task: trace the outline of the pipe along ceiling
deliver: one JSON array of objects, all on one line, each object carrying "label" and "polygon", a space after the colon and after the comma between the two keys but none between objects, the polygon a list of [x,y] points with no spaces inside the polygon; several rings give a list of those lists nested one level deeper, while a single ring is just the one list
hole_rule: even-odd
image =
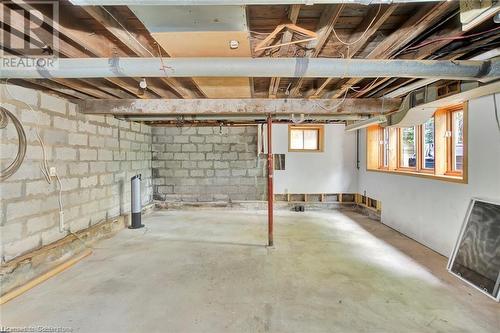
[{"label": "pipe along ceiling", "polygon": [[301,4],[305,5],[324,4],[359,4],[363,5],[380,4],[407,3],[441,2],[450,0],[70,0],[71,4],[84,6],[85,5],[116,6],[121,5],[186,5],[268,5],[284,5]]},{"label": "pipe along ceiling", "polygon": [[[342,78],[346,77],[355,78],[395,77],[410,78],[432,78],[462,80],[487,80],[500,78],[500,60],[475,61],[467,60],[382,60],[358,59],[302,58],[150,58],[116,57],[118,58],[63,58],[54,60],[53,66],[44,65],[34,68],[24,68],[17,64],[4,63],[1,73],[0,78],[20,79],[35,78],[91,78],[114,77],[291,77],[326,78],[331,77]],[[12,61],[22,62],[22,58],[13,58]]]}]

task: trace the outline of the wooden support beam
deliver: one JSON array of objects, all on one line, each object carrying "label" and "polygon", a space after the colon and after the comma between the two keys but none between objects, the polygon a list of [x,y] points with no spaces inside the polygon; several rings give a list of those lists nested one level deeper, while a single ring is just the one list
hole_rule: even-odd
[{"label": "wooden support beam", "polygon": [[[44,15],[44,23],[57,30],[59,34],[57,41],[58,47],[53,46],[53,34],[41,27],[37,26],[33,27],[30,32],[36,35],[38,39],[47,45],[53,47],[57,55],[72,58],[82,58],[91,56],[100,57],[110,57],[114,54],[109,54],[109,46],[113,44],[104,37],[96,34],[87,33],[84,27],[78,27],[78,29],[69,29],[62,23],[67,19],[67,15],[62,14],[59,24],[55,24],[44,14],[42,9],[41,13]],[[115,88],[99,85],[87,80],[87,84],[93,87],[97,90],[102,90],[116,97],[123,98],[132,98],[136,97],[143,98],[157,98],[157,96],[148,92],[141,95],[137,93],[138,83],[133,84],[124,82],[126,80],[119,78],[114,78],[110,79],[104,78],[105,80],[120,88]],[[16,11],[12,10],[2,3],[0,9],[5,12],[9,11],[11,33],[20,34],[24,34],[24,27],[30,24],[29,20]],[[69,43],[65,39],[60,38],[62,34],[72,40],[80,42],[87,50],[83,51]],[[32,10],[36,9],[27,3],[18,3],[25,10]],[[4,30],[7,25],[3,25]],[[90,95],[95,97],[95,94]],[[125,55],[125,53],[119,53]]]},{"label": "wooden support beam", "polygon": [[[400,27],[384,40],[375,47],[366,58],[369,59],[389,59],[398,51],[441,19],[447,13],[452,9],[456,7],[457,4],[452,2],[442,2],[432,6],[427,5],[422,7],[416,14],[412,16]],[[353,78],[345,83],[342,88],[338,90],[331,95],[331,98],[337,98],[344,95],[346,90],[360,82],[363,79]]]},{"label": "wooden support beam", "polygon": [[61,96],[65,98],[81,99],[85,99],[92,98],[92,96],[79,92],[53,81],[44,79],[31,79],[29,80],[9,80],[11,83],[27,87],[33,86],[33,88],[38,89],[43,88],[48,89],[49,92],[53,92],[57,95]]},{"label": "wooden support beam", "polygon": [[143,99],[153,99],[158,98],[158,95],[148,90],[143,90],[145,91],[140,92],[138,80],[134,78],[106,78],[106,80],[112,83],[131,94]]},{"label": "wooden support beam", "polygon": [[73,79],[69,79],[53,78],[52,81],[64,86],[68,87],[76,91],[86,94],[95,98],[112,99],[117,98],[114,96],[99,90],[79,80]]},{"label": "wooden support beam", "polygon": [[347,99],[343,100],[321,99],[314,100],[300,99],[160,99],[142,100],[138,99],[130,100],[97,100],[89,99],[81,102],[80,111],[84,113],[93,114],[138,115],[256,115],[270,114],[283,115],[307,113],[309,115],[344,115],[383,114],[398,109],[401,103],[401,99]]},{"label": "wooden support beam", "polygon": [[[422,60],[433,56],[434,53],[454,41],[450,39],[445,39],[448,37],[457,36],[461,36],[465,34],[460,27],[454,29],[443,35],[429,37],[428,40],[432,40],[436,38],[446,38],[444,39],[427,45],[417,49],[408,55],[404,55],[397,58],[406,59],[411,59]],[[360,97],[373,95],[378,91],[385,88],[390,78],[383,78],[374,83],[367,91],[358,92],[352,96],[356,97]],[[467,46],[467,48],[478,48],[499,38],[496,34],[475,42]],[[468,52],[459,52],[450,54],[443,57],[439,57],[439,59],[446,60],[456,60]]]},{"label": "wooden support beam", "polygon": [[[14,36],[23,40],[28,40],[28,41],[41,49],[45,46],[50,46],[55,52],[64,56],[72,57],[78,57],[85,56],[83,52],[79,50],[72,45],[61,39],[58,40],[59,46],[56,50],[53,44],[53,34],[39,26],[33,26],[30,30],[30,36],[25,35],[25,26],[31,26],[29,19],[20,14],[20,12],[11,9],[4,4],[0,4],[0,12],[2,12],[10,19],[2,25],[2,30],[0,30],[4,37],[10,38],[10,40],[13,40]],[[110,95],[100,91],[98,87],[92,83],[87,84],[85,91],[75,89],[74,86],[78,84],[76,81],[72,87],[62,82],[58,82],[56,79],[51,81],[56,82],[63,86],[69,87],[77,92],[81,92],[93,97],[102,98],[108,98],[121,97],[116,95]],[[128,99],[132,96],[128,95]]]},{"label": "wooden support beam", "polygon": [[[367,42],[380,27],[392,14],[398,6],[397,4],[393,5],[384,6],[380,5],[371,7],[367,15],[350,36],[346,43],[350,45],[345,45],[339,53],[344,54],[346,58],[352,58]],[[312,98],[318,98],[324,89],[334,78],[327,78],[315,92],[313,93]]]},{"label": "wooden support beam", "polygon": [[[138,34],[132,35],[129,31],[125,30],[126,24],[125,22],[121,22],[118,14],[116,14],[112,8],[108,9],[98,6],[83,6],[82,8],[91,16],[96,20],[109,32],[124,44],[135,55],[142,57],[152,57],[159,56],[158,51],[153,49],[150,45],[148,40],[143,36]],[[198,97],[196,93],[186,88],[175,78],[160,78],[160,80],[168,86],[181,97],[186,98],[194,98]],[[165,91],[160,90],[159,86],[153,86],[150,90],[164,97]],[[166,52],[162,51],[162,56],[168,56]]]},{"label": "wooden support beam", "polygon": [[[277,77],[272,77],[270,82],[269,89],[269,98],[276,98],[277,92],[279,88],[281,78]],[[291,5],[289,8],[289,12],[288,17],[290,21],[294,24],[296,23],[300,12],[301,5]],[[289,44],[281,47],[276,56],[279,57],[284,57],[288,56],[288,52],[290,48]],[[281,40],[281,43],[287,43],[291,41],[293,36],[293,33],[287,30],[284,33]]]},{"label": "wooden support beam", "polygon": [[[323,12],[318,25],[316,33],[317,33],[318,37],[317,39],[312,41],[308,44],[307,48],[313,50],[306,53],[306,57],[317,57],[329,39],[331,33],[339,17],[344,5],[329,5]],[[293,97],[297,96],[300,91],[304,78],[299,78],[294,85],[290,92],[290,96]]]}]

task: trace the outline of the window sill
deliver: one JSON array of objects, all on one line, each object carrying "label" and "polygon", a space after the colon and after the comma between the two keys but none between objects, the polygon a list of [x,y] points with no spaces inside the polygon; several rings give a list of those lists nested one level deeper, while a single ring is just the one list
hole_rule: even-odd
[{"label": "window sill", "polygon": [[315,153],[322,153],[323,151],[324,150],[312,149],[289,149],[288,152],[298,152]]},{"label": "window sill", "polygon": [[367,169],[367,171],[376,172],[395,174],[401,175],[412,176],[416,177],[432,179],[444,181],[458,183],[467,184],[467,179],[461,176],[441,175],[437,175],[427,172],[420,172],[405,170],[399,170],[377,169]]}]

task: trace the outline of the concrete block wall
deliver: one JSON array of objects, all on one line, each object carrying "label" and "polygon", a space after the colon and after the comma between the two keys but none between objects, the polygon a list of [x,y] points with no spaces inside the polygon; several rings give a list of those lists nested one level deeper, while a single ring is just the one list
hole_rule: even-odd
[{"label": "concrete block wall", "polygon": [[[89,116],[78,113],[76,104],[35,90],[9,85],[10,96],[3,85],[0,88],[2,106],[15,114],[23,124],[28,142],[26,157],[20,169],[11,177],[0,183],[0,217],[1,257],[3,262],[64,237],[67,233],[59,231],[58,196],[57,182],[48,185],[41,172],[42,150],[36,138],[35,129],[38,125],[40,135],[44,142],[49,165],[57,168],[57,172],[61,179],[63,189],[62,200],[64,208],[66,225],[73,231],[84,229],[101,221],[130,211],[130,177],[137,173],[142,173],[142,202],[146,203],[152,201],[151,160],[151,127],[136,123],[121,121],[109,116]],[[8,127],[0,130],[1,137],[0,154],[0,168],[4,168],[12,161],[17,151],[17,133],[10,122]],[[24,103],[18,100],[26,102],[34,108],[34,112]]]},{"label": "concrete block wall", "polygon": [[220,135],[220,127],[152,127],[152,168],[155,199],[170,201],[207,201],[264,200],[266,196],[265,158],[259,158],[257,152],[257,126],[248,126],[246,127],[223,127]]}]

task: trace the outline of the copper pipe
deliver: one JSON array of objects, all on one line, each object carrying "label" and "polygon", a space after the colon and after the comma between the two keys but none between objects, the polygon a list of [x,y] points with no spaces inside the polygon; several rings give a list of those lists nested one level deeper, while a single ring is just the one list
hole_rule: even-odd
[{"label": "copper pipe", "polygon": [[273,166],[272,143],[272,120],[271,115],[268,115],[267,120],[267,135],[268,165],[268,186],[267,190],[268,198],[268,246],[273,246],[273,185]]}]

